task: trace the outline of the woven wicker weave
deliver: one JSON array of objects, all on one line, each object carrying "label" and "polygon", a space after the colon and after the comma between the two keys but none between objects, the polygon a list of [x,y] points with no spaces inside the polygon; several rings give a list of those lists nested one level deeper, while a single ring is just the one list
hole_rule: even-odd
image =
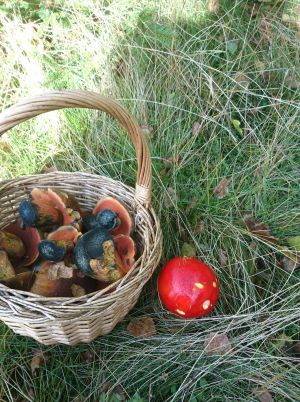
[{"label": "woven wicker weave", "polygon": [[11,289],[0,283],[0,319],[18,334],[29,336],[46,345],[61,343],[72,345],[82,342],[90,342],[98,336],[109,333],[136,303],[143,287],[159,263],[162,247],[162,237],[159,222],[150,204],[151,198],[151,161],[147,145],[134,119],[115,101],[92,92],[78,91],[53,91],[26,99],[0,115],[0,135],[20,123],[40,114],[57,109],[82,107],[104,111],[118,120],[128,133],[135,147],[138,165],[136,189],[129,187],[120,182],[106,177],[83,173],[58,172],[24,177],[0,182],[0,229],[16,219],[18,206],[21,200],[25,198],[34,187],[45,188],[49,187],[62,189],[74,195],[86,209],[92,209],[100,197],[112,196],[122,201],[135,217],[135,228],[134,235],[139,251],[139,257],[131,271],[122,279],[103,290],[75,298],[49,298],[38,296],[28,292]]}]

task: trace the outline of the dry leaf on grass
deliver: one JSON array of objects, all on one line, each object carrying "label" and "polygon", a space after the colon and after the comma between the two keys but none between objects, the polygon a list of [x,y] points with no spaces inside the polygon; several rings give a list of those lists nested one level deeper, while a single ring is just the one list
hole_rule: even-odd
[{"label": "dry leaf on grass", "polygon": [[251,214],[248,214],[243,217],[243,221],[245,225],[249,232],[250,232],[264,240],[271,243],[276,244],[278,243],[278,241],[275,237],[271,236],[270,229],[268,225],[254,218]]},{"label": "dry leaf on grass", "polygon": [[219,12],[220,8],[220,0],[209,0],[207,5],[209,13],[210,12],[216,14]]},{"label": "dry leaf on grass", "polygon": [[58,171],[58,169],[54,166],[45,166],[41,171],[41,173],[45,174],[49,173],[53,173]]},{"label": "dry leaf on grass", "polygon": [[185,212],[187,215],[190,211],[191,210],[196,206],[197,200],[195,196],[193,196],[190,202],[186,208],[185,207]]},{"label": "dry leaf on grass", "polygon": [[291,273],[297,268],[300,266],[300,258],[298,262],[293,260],[294,259],[289,258],[286,256],[284,256],[281,261],[280,263],[282,267],[286,272]]},{"label": "dry leaf on grass", "polygon": [[11,146],[9,142],[9,137],[7,133],[4,133],[0,138],[0,150],[2,150],[4,152],[9,152],[11,150]]},{"label": "dry leaf on grass", "polygon": [[91,363],[95,361],[95,353],[92,351],[90,350],[86,350],[88,351],[85,351],[80,354],[80,358],[81,362]]},{"label": "dry leaf on grass", "polygon": [[295,90],[300,88],[300,81],[296,79],[296,78],[292,76],[288,76],[285,80],[285,83],[290,89]]},{"label": "dry leaf on grass", "polygon": [[196,121],[193,123],[192,130],[192,134],[193,136],[197,136],[200,132],[202,127],[202,124],[200,122]]},{"label": "dry leaf on grass", "polygon": [[225,268],[226,267],[228,262],[228,258],[227,255],[223,249],[220,249],[219,252],[219,261],[221,268]]},{"label": "dry leaf on grass", "polygon": [[153,318],[149,317],[142,317],[140,318],[132,319],[128,325],[127,328],[128,333],[135,336],[140,337],[146,337],[153,336],[157,333],[155,324]]},{"label": "dry leaf on grass", "polygon": [[204,352],[208,355],[223,355],[232,351],[232,346],[230,341],[228,337],[225,333],[221,333],[211,332],[206,338],[204,342],[204,348],[205,348]]},{"label": "dry leaf on grass", "polygon": [[242,89],[246,90],[248,89],[250,85],[250,81],[248,77],[244,74],[239,72],[239,73],[236,74],[235,78],[235,82],[238,84],[236,89],[240,91]]},{"label": "dry leaf on grass", "polygon": [[204,232],[205,231],[205,227],[203,222],[198,218],[197,217],[196,222],[192,230],[192,231],[194,235],[198,235]]},{"label": "dry leaf on grass", "polygon": [[126,396],[125,392],[123,388],[120,384],[116,384],[116,385],[109,382],[108,382],[104,384],[101,390],[101,392],[106,394],[106,395],[111,397],[114,396],[120,401],[126,401]]},{"label": "dry leaf on grass", "polygon": [[223,199],[227,194],[229,190],[228,188],[231,182],[231,179],[229,178],[223,178],[214,189],[214,195],[219,199]]},{"label": "dry leaf on grass", "polygon": [[36,374],[36,370],[40,368],[40,366],[44,364],[48,359],[48,356],[43,353],[42,351],[38,350],[34,353],[31,363],[31,371],[33,376],[37,375]]},{"label": "dry leaf on grass", "polygon": [[261,402],[273,402],[274,400],[272,397],[272,396],[268,390],[266,388],[262,387],[257,387],[253,392],[257,399]]}]

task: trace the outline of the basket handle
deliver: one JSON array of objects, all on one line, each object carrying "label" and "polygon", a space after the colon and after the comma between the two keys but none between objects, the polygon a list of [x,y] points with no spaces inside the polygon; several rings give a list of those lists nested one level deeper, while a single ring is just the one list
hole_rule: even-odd
[{"label": "basket handle", "polygon": [[77,90],[64,90],[60,91],[51,91],[26,98],[15,106],[9,108],[0,114],[0,136],[13,127],[31,118],[43,113],[64,108],[86,108],[95,109],[106,112],[117,120],[125,129],[128,133],[135,147],[138,167],[136,182],[135,199],[143,205],[149,206],[151,199],[152,180],[151,165],[151,159],[148,147],[146,142],[135,119],[116,101],[112,99],[93,92]]}]

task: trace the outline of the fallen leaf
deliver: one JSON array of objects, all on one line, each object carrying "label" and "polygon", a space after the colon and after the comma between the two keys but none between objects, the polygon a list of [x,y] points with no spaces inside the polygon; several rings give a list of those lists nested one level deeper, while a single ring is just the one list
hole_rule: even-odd
[{"label": "fallen leaf", "polygon": [[219,261],[221,268],[225,268],[226,267],[228,262],[228,258],[227,255],[223,249],[220,249],[219,252],[219,257],[218,255]]},{"label": "fallen leaf", "polygon": [[235,82],[239,85],[237,86],[244,88],[242,89],[247,90],[249,88],[250,82],[249,78],[244,74],[242,73],[237,73],[235,77]]},{"label": "fallen leaf", "polygon": [[297,268],[300,266],[300,261],[298,262],[294,261],[293,259],[289,258],[286,256],[284,256],[281,260],[280,264],[281,264],[282,267],[286,272],[291,273]]},{"label": "fallen leaf", "polygon": [[238,49],[238,41],[236,40],[231,40],[227,42],[226,45],[228,52],[232,55],[234,55]]},{"label": "fallen leaf", "polygon": [[270,230],[269,226],[263,223],[256,219],[252,216],[252,215],[248,214],[243,217],[243,221],[248,231],[261,238],[271,243],[276,244],[278,243],[278,241],[275,237],[271,236]]},{"label": "fallen leaf", "polygon": [[196,235],[203,233],[205,230],[205,228],[204,223],[199,219],[201,218],[196,218],[196,222],[192,230],[193,234]]},{"label": "fallen leaf", "polygon": [[208,9],[209,12],[212,13],[217,14],[219,12],[220,8],[220,0],[209,0],[207,5]]},{"label": "fallen leaf", "polygon": [[141,132],[144,136],[149,138],[153,138],[153,131],[154,131],[152,126],[145,125],[141,125],[140,128]]},{"label": "fallen leaf", "polygon": [[34,353],[31,363],[31,371],[33,376],[37,375],[36,374],[36,370],[40,368],[40,366],[44,364],[48,359],[48,355],[47,357],[42,351],[38,350]]},{"label": "fallen leaf", "polygon": [[273,399],[271,394],[270,393],[267,389],[262,387],[257,387],[253,392],[257,399],[261,402],[274,402],[274,399]]},{"label": "fallen leaf", "polygon": [[232,124],[236,132],[237,132],[241,135],[243,135],[243,129],[241,127],[241,122],[239,120],[235,119],[230,119],[230,121]]},{"label": "fallen leaf", "polygon": [[197,121],[196,120],[193,124],[192,129],[192,134],[195,138],[196,135],[197,137],[200,132],[202,127],[202,123],[201,123]]},{"label": "fallen leaf", "polygon": [[231,183],[231,179],[225,177],[221,179],[221,180],[215,188],[213,192],[215,196],[219,199],[223,199],[227,194],[229,190],[228,188],[230,183]]},{"label": "fallen leaf", "polygon": [[196,255],[196,249],[194,245],[189,243],[184,242],[181,248],[181,255],[185,257],[195,257]]},{"label": "fallen leaf", "polygon": [[185,209],[185,214],[187,214],[195,207],[197,202],[197,198],[194,196],[193,196],[190,202],[186,208]]},{"label": "fallen leaf", "polygon": [[45,174],[50,173],[54,173],[58,171],[58,170],[56,166],[45,166],[41,171],[41,173]]},{"label": "fallen leaf", "polygon": [[290,76],[286,78],[285,82],[288,87],[293,90],[299,89],[300,87],[300,81],[291,76]]},{"label": "fallen leaf", "polygon": [[153,336],[157,333],[155,324],[153,318],[149,317],[142,317],[140,318],[132,319],[128,325],[127,327],[127,331],[132,335],[139,337],[148,337]]},{"label": "fallen leaf", "polygon": [[91,363],[95,361],[95,353],[92,351],[90,350],[86,350],[88,351],[85,351],[80,354],[80,358],[81,362]]},{"label": "fallen leaf", "polygon": [[120,384],[113,384],[110,382],[108,382],[104,384],[101,390],[101,392],[106,394],[107,396],[111,397],[115,396],[119,401],[126,401],[126,396],[125,392],[123,388]]},{"label": "fallen leaf", "polygon": [[204,352],[208,355],[223,355],[231,352],[232,350],[232,346],[230,341],[228,337],[225,333],[220,333],[212,332],[208,334],[209,335],[205,338],[204,345]]},{"label": "fallen leaf", "polygon": [[289,237],[287,240],[287,242],[292,249],[298,252],[300,252],[300,235],[292,237]]}]

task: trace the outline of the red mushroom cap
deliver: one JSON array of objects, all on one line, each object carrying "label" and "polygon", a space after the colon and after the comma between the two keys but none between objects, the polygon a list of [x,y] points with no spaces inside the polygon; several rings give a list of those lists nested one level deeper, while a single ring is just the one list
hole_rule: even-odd
[{"label": "red mushroom cap", "polygon": [[118,253],[122,260],[125,270],[126,274],[131,268],[135,262],[136,247],[134,242],[132,238],[128,236],[124,235],[118,235],[113,238],[113,239],[116,245],[116,249]]},{"label": "red mushroom cap", "polygon": [[179,257],[175,257],[168,262],[163,268],[159,275],[158,282],[158,290],[160,298],[165,307],[171,312],[184,318],[196,318],[208,314],[214,307],[218,298],[219,290],[219,286],[214,272],[210,267],[195,258]]},{"label": "red mushroom cap", "polygon": [[116,213],[120,221],[120,225],[114,229],[110,231],[112,235],[116,236],[121,234],[129,236],[132,230],[133,223],[129,213],[122,203],[115,199],[111,197],[105,197],[107,198],[100,199],[93,210],[93,214],[96,215],[104,209],[108,209]]}]

